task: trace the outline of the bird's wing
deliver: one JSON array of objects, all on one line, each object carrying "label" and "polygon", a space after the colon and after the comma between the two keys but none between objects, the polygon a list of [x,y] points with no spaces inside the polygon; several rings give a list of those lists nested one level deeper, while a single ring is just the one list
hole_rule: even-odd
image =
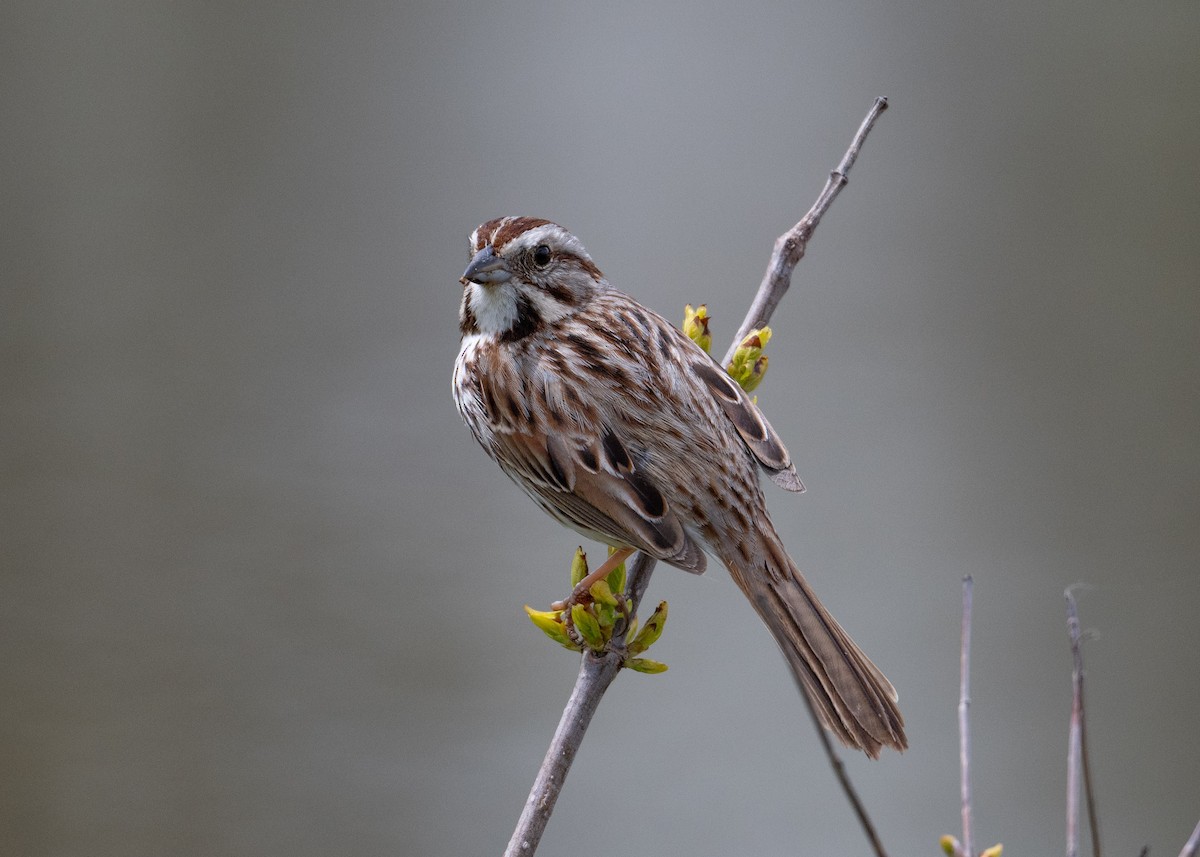
[{"label": "bird's wing", "polygon": [[533,494],[552,515],[580,530],[604,536],[606,541],[632,546],[670,564],[697,573],[704,571],[705,556],[659,489],[636,463],[614,430],[602,426],[592,435],[514,431],[501,433],[494,438],[503,467],[520,484]]},{"label": "bird's wing", "polygon": [[805,490],[781,438],[747,394],[714,360],[698,350],[691,361],[691,369],[720,405],[753,455],[775,483],[786,490],[800,492]]}]

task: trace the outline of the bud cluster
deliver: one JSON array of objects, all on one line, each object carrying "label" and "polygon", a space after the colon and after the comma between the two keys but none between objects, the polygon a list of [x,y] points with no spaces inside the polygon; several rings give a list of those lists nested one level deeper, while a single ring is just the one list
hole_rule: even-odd
[{"label": "bud cluster", "polygon": [[[631,619],[624,591],[626,579],[625,563],[621,563],[606,577],[596,582],[566,610],[537,611],[526,605],[525,609],[532,622],[555,642],[572,651],[582,652],[585,646],[595,652],[621,650],[624,656],[622,666],[642,673],[659,673],[667,670],[667,665],[647,658],[638,657],[660,638],[667,616],[667,603],[661,602],[639,632],[636,618]],[[576,549],[571,568],[572,588],[581,582],[588,572],[586,555],[581,547]],[[621,627],[619,646],[612,643]]]}]

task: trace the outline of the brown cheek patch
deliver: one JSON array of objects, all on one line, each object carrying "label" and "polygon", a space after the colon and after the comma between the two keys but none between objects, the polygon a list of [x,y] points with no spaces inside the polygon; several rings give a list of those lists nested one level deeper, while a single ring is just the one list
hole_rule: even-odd
[{"label": "brown cheek patch", "polygon": [[549,279],[538,283],[541,289],[553,299],[562,304],[570,306],[576,302],[574,295],[568,287],[554,279]]}]

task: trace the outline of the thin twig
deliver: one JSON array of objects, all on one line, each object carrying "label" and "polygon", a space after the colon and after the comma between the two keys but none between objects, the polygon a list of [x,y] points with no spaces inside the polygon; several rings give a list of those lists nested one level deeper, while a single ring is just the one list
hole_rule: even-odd
[{"label": "thin twig", "polygon": [[1200,844],[1200,822],[1198,822],[1191,835],[1180,853],[1180,857],[1194,857]]},{"label": "thin twig", "polygon": [[800,693],[811,718],[820,741],[838,780],[860,823],[869,842],[877,857],[887,857],[887,853],[869,816],[851,781],[840,756],[831,741],[827,731],[821,722],[811,701],[806,693]]},{"label": "thin twig", "polygon": [[887,98],[878,97],[853,138],[849,147],[836,169],[832,172],[816,202],[800,221],[776,240],[773,252],[758,291],[744,320],[722,362],[725,367],[729,365],[738,346],[749,333],[766,325],[790,285],[792,272],[806,251],[807,244],[821,219],[848,181],[847,175],[857,158],[866,137],[880,115],[888,106]]},{"label": "thin twig", "polygon": [[1080,651],[1079,661],[1080,667],[1079,689],[1080,695],[1080,742],[1084,790],[1088,814],[1089,826],[1093,847],[1093,857],[1101,857],[1101,850],[1098,815],[1098,807],[1095,797],[1090,759],[1090,747],[1088,738],[1084,689],[1084,678],[1082,668],[1082,656]]},{"label": "thin twig", "polygon": [[1101,857],[1098,818],[1090,769],[1090,762],[1086,737],[1086,724],[1084,700],[1084,678],[1081,648],[1081,634],[1076,603],[1072,590],[1068,588],[1065,593],[1067,608],[1067,622],[1073,661],[1072,680],[1072,710],[1069,735],[1067,817],[1067,857],[1076,857],[1078,850],[1078,776],[1081,767],[1094,857]]},{"label": "thin twig", "polygon": [[1066,818],[1066,857],[1078,857],[1078,833],[1079,765],[1078,758],[1080,754],[1080,716],[1081,700],[1079,690],[1080,665],[1077,648],[1074,643],[1078,635],[1078,620],[1072,595],[1068,589],[1066,594],[1068,619],[1068,629],[1072,644],[1072,650],[1075,657],[1072,678],[1072,705],[1069,731]]},{"label": "thin twig", "polygon": [[1098,811],[1094,791],[1090,760],[1090,753],[1086,721],[1086,709],[1084,704],[1083,677],[1081,672],[1080,679],[1080,744],[1084,790],[1094,857],[1101,857],[1101,846],[1099,828]]},{"label": "thin twig", "polygon": [[969,718],[970,696],[970,663],[973,579],[968,575],[963,578],[963,599],[960,667],[960,696],[958,710],[960,745],[962,840],[962,849],[966,857],[974,857],[972,825],[972,810],[970,776],[970,747]]},{"label": "thin twig", "polygon": [[[623,629],[619,623],[613,634],[614,650],[599,655],[585,651],[575,685],[505,853],[505,857],[530,857],[535,853],[565,779],[600,700],[619,670],[624,654],[622,649]],[[737,346],[749,331],[766,325],[789,285],[792,272],[805,251],[807,243],[820,220],[847,181],[846,175],[856,159],[867,134],[887,105],[886,98],[877,98],[838,166],[832,173],[817,201],[801,221],[777,240],[769,265],[758,292],[724,360],[728,365]],[[871,823],[807,698],[803,694],[835,771],[878,856],[886,857]],[[634,616],[656,562],[640,552],[634,557],[628,578],[627,595],[630,616]]]}]

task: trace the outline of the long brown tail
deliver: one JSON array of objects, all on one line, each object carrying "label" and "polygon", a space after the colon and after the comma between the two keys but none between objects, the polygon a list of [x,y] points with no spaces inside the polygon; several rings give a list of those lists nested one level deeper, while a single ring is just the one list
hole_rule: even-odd
[{"label": "long brown tail", "polygon": [[758,527],[762,537],[761,550],[755,546],[746,552],[754,559],[748,564],[736,546],[731,546],[723,558],[734,579],[774,635],[793,672],[823,724],[845,744],[876,758],[883,746],[904,750],[907,744],[895,689],[823,606],[785,550],[769,519],[762,519]]}]

